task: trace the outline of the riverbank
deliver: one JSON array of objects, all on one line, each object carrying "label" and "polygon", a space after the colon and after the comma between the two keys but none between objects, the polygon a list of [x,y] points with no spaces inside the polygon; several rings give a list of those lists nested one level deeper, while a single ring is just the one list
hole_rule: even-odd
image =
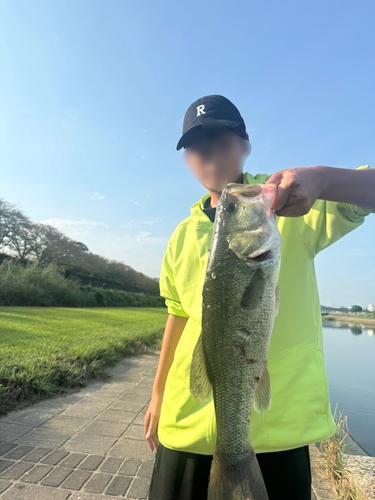
[{"label": "riverbank", "polygon": [[365,318],[350,316],[324,315],[326,316],[322,316],[322,320],[324,321],[328,320],[329,321],[334,320],[347,323],[358,323],[369,326],[374,326],[375,328],[375,317],[374,319],[370,318]]},{"label": "riverbank", "polygon": [[[328,439],[316,444],[319,451],[312,458],[312,470],[317,479],[322,479],[323,487],[319,485],[315,491],[317,499],[328,500],[375,500],[374,495],[375,492],[374,487],[375,474],[372,468],[375,458],[368,456],[366,451],[353,439],[349,433],[347,418],[336,404],[333,416],[336,423],[336,433]],[[326,488],[330,491],[327,496]],[[323,488],[322,495],[318,496]]]}]

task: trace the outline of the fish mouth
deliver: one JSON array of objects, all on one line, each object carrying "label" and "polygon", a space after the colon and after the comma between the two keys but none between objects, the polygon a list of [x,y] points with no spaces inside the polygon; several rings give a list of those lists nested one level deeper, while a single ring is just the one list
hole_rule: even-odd
[{"label": "fish mouth", "polygon": [[248,185],[233,183],[229,183],[226,187],[226,192],[231,195],[236,197],[238,201],[241,205],[245,206],[253,204],[257,200],[261,198],[262,192],[262,187],[260,184],[252,185]]},{"label": "fish mouth", "polygon": [[261,262],[271,260],[274,258],[274,254],[272,250],[273,249],[269,249],[264,252],[252,257],[247,257],[246,260],[252,262]]},{"label": "fish mouth", "polygon": [[278,249],[281,245],[279,244],[281,243],[279,234],[273,233],[269,239],[261,245],[259,247],[257,250],[247,255],[246,255],[245,259],[247,262],[260,263],[272,261],[276,258],[278,253]]},{"label": "fish mouth", "polygon": [[228,183],[225,189],[227,193],[237,198],[239,203],[244,206],[250,205],[257,202],[258,200],[262,199],[265,205],[266,210],[272,212],[271,207],[272,202],[275,196],[276,196],[277,186],[275,183],[260,184],[250,184]]}]

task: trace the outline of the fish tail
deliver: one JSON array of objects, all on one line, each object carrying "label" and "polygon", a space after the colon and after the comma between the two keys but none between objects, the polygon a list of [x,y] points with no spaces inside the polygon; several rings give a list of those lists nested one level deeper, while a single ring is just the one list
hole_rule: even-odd
[{"label": "fish tail", "polygon": [[235,464],[231,464],[224,456],[215,453],[212,460],[208,492],[208,500],[269,500],[263,477],[254,451],[251,447],[251,451]]}]

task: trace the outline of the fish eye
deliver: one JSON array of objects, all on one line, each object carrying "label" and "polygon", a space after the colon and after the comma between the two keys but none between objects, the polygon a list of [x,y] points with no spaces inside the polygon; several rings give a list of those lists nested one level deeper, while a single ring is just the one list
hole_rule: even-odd
[{"label": "fish eye", "polygon": [[233,212],[235,209],[235,204],[231,204],[233,203],[229,204],[226,207],[226,211],[231,212]]}]

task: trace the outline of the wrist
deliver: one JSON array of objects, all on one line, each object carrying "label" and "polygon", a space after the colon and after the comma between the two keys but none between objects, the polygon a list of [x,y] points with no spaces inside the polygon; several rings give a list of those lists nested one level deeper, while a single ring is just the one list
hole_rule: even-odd
[{"label": "wrist", "polygon": [[163,392],[165,392],[160,390],[160,389],[155,390],[155,388],[152,393],[151,400],[157,402],[161,402],[163,398]]}]

